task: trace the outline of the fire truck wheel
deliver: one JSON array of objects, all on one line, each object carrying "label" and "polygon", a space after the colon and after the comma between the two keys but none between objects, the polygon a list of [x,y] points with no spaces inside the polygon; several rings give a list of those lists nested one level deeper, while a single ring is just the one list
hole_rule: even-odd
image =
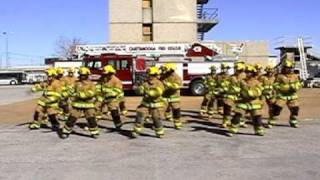
[{"label": "fire truck wheel", "polygon": [[192,82],[190,88],[191,93],[195,96],[200,96],[204,95],[205,91],[205,87],[202,80],[196,80]]}]

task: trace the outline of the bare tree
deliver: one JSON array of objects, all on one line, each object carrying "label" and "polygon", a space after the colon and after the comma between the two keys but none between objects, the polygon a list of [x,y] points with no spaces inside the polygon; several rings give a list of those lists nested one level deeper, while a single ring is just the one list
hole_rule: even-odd
[{"label": "bare tree", "polygon": [[56,41],[56,50],[55,48],[56,53],[60,58],[67,59],[72,59],[73,55],[75,54],[76,46],[85,43],[79,38],[75,38],[77,37],[72,38],[72,39],[64,37],[60,37],[59,40]]}]

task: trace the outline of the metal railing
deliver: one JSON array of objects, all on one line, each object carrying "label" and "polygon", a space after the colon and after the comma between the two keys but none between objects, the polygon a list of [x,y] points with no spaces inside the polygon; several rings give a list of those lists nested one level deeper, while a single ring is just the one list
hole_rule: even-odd
[{"label": "metal railing", "polygon": [[304,42],[304,46],[307,47],[311,46],[311,42],[310,39],[312,38],[308,37],[302,37],[286,36],[282,36],[275,39],[275,42],[276,40],[275,45],[278,47],[298,47],[298,43],[297,39],[300,38],[302,38]]},{"label": "metal railing", "polygon": [[206,21],[217,20],[218,16],[218,9],[216,8],[203,8],[201,13],[198,16],[199,19]]}]

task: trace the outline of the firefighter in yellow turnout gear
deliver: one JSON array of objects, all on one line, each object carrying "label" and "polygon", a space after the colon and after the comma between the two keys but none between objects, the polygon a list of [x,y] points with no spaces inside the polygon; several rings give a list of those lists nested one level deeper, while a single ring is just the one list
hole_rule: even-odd
[{"label": "firefighter in yellow turnout gear", "polygon": [[58,74],[60,81],[63,85],[64,86],[63,93],[63,98],[60,102],[59,106],[62,108],[64,115],[65,120],[67,120],[70,112],[71,104],[70,99],[68,98],[70,93],[74,87],[77,80],[78,79],[74,76],[75,70],[74,68],[69,68],[68,70],[68,74],[67,76],[63,76],[64,74],[64,70],[62,69],[57,69]]},{"label": "firefighter in yellow turnout gear", "polygon": [[76,83],[70,95],[72,109],[71,107],[70,115],[65,125],[61,130],[60,133],[60,137],[63,138],[68,138],[71,133],[72,133],[72,129],[78,119],[84,114],[84,115],[88,122],[89,131],[92,137],[96,138],[99,134],[100,131],[97,124],[95,116],[96,111],[95,106],[96,88],[93,82],[88,79],[89,77],[90,71],[89,69],[85,67],[81,67],[79,70],[79,79]]},{"label": "firefighter in yellow turnout gear", "polygon": [[204,117],[208,115],[209,117],[213,116],[214,112],[214,105],[216,97],[216,93],[215,89],[217,85],[216,80],[216,70],[217,72],[216,66],[211,66],[210,69],[210,74],[204,77],[205,93],[203,100],[201,104],[200,116]]},{"label": "firefighter in yellow turnout gear", "polygon": [[147,79],[142,85],[138,87],[137,92],[143,96],[142,103],[138,106],[135,125],[132,132],[132,137],[137,137],[143,131],[144,121],[147,115],[150,114],[153,121],[153,124],[156,136],[160,138],[164,136],[164,131],[162,121],[164,117],[163,113],[165,106],[165,102],[162,97],[164,90],[164,86],[162,82],[157,78],[160,74],[160,70],[156,67],[150,67],[147,71]]},{"label": "firefighter in yellow turnout gear", "polygon": [[242,117],[244,116],[246,112],[249,112],[252,120],[253,122],[254,130],[256,135],[263,136],[264,134],[264,130],[262,122],[262,113],[263,103],[260,98],[261,98],[263,89],[261,83],[258,79],[258,73],[255,67],[250,65],[249,64],[246,68],[246,72],[247,76],[245,80],[241,82],[240,87],[241,88],[240,95],[240,100],[237,102],[235,110],[235,114],[232,119],[231,124],[229,127],[230,136],[231,135],[239,132],[239,125]]},{"label": "firefighter in yellow turnout gear", "polygon": [[235,104],[239,99],[240,92],[241,90],[240,86],[242,81],[246,78],[245,69],[246,68],[244,63],[242,62],[236,62],[234,66],[234,69],[235,73],[231,76],[229,77],[227,85],[226,84],[227,89],[224,93],[224,97],[223,99],[224,105],[223,120],[222,127],[226,128],[230,123],[232,110],[234,109]]},{"label": "firefighter in yellow turnout gear", "polygon": [[103,69],[102,81],[96,85],[97,89],[98,100],[101,104],[101,107],[107,106],[108,109],[111,113],[115,127],[119,130],[123,125],[121,121],[119,108],[119,104],[124,95],[122,83],[115,75],[116,71],[111,65],[106,65]]},{"label": "firefighter in yellow turnout gear", "polygon": [[302,87],[302,85],[298,76],[294,73],[293,72],[294,65],[295,65],[293,61],[289,60],[284,60],[282,64],[282,71],[281,73],[277,75],[274,85],[274,87],[276,91],[277,96],[276,97],[276,101],[272,109],[274,118],[275,119],[269,120],[269,126],[273,126],[278,118],[284,106],[287,105],[290,111],[290,118],[289,123],[291,127],[297,128],[298,126],[298,121],[297,117],[299,113],[298,92]]},{"label": "firefighter in yellow turnout gear", "polygon": [[217,84],[216,89],[216,93],[218,108],[219,113],[223,114],[223,103],[224,105],[223,99],[225,94],[228,89],[230,83],[228,79],[229,79],[230,75],[228,73],[230,66],[224,63],[222,63],[220,67],[221,71],[221,72],[216,75],[216,82]]},{"label": "firefighter in yellow turnout gear", "polygon": [[165,88],[162,96],[166,101],[167,105],[165,115],[166,115],[166,119],[169,120],[173,117],[174,124],[174,128],[177,129],[181,129],[182,127],[181,117],[180,100],[180,89],[182,85],[182,81],[181,77],[177,74],[175,73],[176,67],[174,64],[169,63],[165,64],[161,67],[161,76],[160,81],[164,84],[164,88]]},{"label": "firefighter in yellow turnout gear", "polygon": [[37,92],[42,91],[43,93],[42,97],[40,97],[37,103],[37,106],[34,114],[34,118],[33,122],[28,126],[31,130],[35,129],[39,129],[41,126],[41,124],[44,119],[45,115],[47,115],[50,122],[51,122],[52,128],[54,131],[59,129],[59,123],[57,119],[57,115],[59,111],[59,107],[58,104],[62,97],[62,86],[59,81],[55,79],[56,73],[57,72],[53,69],[49,69],[46,71],[47,77],[47,82],[39,84],[36,84],[36,85],[32,87],[32,92]]},{"label": "firefighter in yellow turnout gear", "polygon": [[[260,77],[260,80],[263,86],[263,98],[261,99],[265,100],[266,103],[268,107],[268,109],[269,118],[268,122],[272,122],[274,119],[273,115],[272,114],[272,109],[275,102],[275,95],[274,85],[275,79],[274,70],[272,66],[267,66],[265,69],[266,74]],[[271,128],[272,126],[268,124],[266,127]]]}]

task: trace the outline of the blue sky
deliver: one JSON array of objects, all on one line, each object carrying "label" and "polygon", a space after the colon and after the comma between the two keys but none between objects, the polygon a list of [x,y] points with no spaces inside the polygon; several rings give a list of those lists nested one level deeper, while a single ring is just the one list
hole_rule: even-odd
[{"label": "blue sky", "polygon": [[[107,0],[1,0],[0,13],[0,31],[7,31],[11,33],[9,38],[10,52],[23,54],[21,56],[12,54],[12,59],[16,59],[16,61],[26,61],[33,62],[41,61],[42,56],[49,56],[55,54],[55,42],[61,37],[77,37],[88,43],[103,43],[108,41],[108,31],[107,27],[108,21],[108,17]],[[319,15],[320,1],[316,0],[306,0],[302,1],[288,0],[211,0],[207,7],[215,7],[219,8],[219,14],[220,24],[206,35],[206,39],[215,40],[269,40],[272,44],[275,38],[283,35],[300,36],[311,36],[314,44],[320,45],[320,30]],[[3,54],[4,50],[4,38],[0,36],[0,57],[4,58]]]}]

